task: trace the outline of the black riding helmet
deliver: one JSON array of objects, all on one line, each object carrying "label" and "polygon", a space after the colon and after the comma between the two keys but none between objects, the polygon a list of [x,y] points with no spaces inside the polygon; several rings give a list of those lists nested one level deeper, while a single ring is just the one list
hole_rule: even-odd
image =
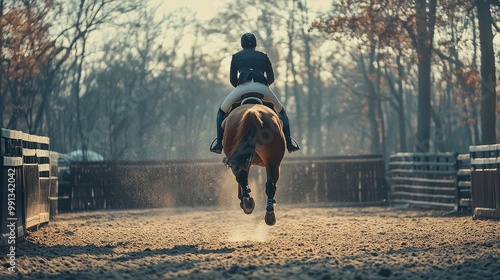
[{"label": "black riding helmet", "polygon": [[241,38],[241,46],[244,48],[255,48],[257,44],[255,35],[252,33],[245,33]]}]

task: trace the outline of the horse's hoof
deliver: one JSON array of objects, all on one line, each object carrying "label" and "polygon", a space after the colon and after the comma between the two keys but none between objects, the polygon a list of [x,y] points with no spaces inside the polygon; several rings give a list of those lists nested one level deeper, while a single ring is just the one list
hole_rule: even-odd
[{"label": "horse's hoof", "polygon": [[274,211],[270,211],[272,212],[266,212],[265,219],[266,224],[270,226],[272,226],[276,224],[276,219]]},{"label": "horse's hoof", "polygon": [[245,197],[241,200],[240,205],[240,206],[243,210],[245,214],[251,214],[253,211],[255,207],[255,203],[253,198],[251,197]]}]

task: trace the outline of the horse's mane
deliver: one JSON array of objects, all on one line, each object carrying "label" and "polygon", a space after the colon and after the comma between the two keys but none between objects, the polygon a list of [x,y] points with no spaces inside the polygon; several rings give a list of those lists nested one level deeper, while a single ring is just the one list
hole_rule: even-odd
[{"label": "horse's mane", "polygon": [[226,164],[231,167],[244,167],[248,165],[255,156],[255,149],[257,141],[257,137],[256,133],[263,125],[262,117],[259,111],[253,108],[249,108],[243,113],[242,117],[239,122],[235,137],[236,141],[234,145],[235,147],[231,155],[226,158]]}]

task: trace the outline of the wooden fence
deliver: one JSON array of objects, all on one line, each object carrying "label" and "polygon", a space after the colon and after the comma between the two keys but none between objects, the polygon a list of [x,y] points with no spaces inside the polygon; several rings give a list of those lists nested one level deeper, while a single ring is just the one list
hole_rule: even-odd
[{"label": "wooden fence", "polygon": [[404,203],[414,206],[452,210],[463,210],[470,208],[470,169],[467,168],[468,161],[467,157],[461,156],[457,158],[457,154],[453,153],[398,153],[394,155],[391,155],[389,164],[391,187],[391,202],[396,203]]},{"label": "wooden fence", "polygon": [[[180,161],[131,162],[84,162],[70,164],[68,184],[60,184],[60,195],[68,196],[66,201],[59,200],[60,211],[88,209],[121,208],[134,208],[217,205],[226,201],[221,201],[226,185],[230,185],[231,193],[237,194],[236,182],[231,172],[219,161]],[[378,203],[387,201],[388,186],[385,181],[385,164],[382,156],[360,156],[350,157],[293,158],[284,160],[276,197],[279,203]],[[250,188],[255,191],[261,189],[259,195],[264,196],[264,186],[266,179],[264,168],[252,167],[250,177]]]},{"label": "wooden fence", "polygon": [[22,132],[18,131],[13,131],[1,129],[1,136],[0,155],[2,159],[0,171],[1,173],[1,192],[0,203],[1,207],[0,212],[1,234],[0,239],[0,245],[7,245],[12,238],[16,239],[24,237],[25,222],[25,205],[23,195],[23,185],[22,168],[23,164],[22,153]]},{"label": "wooden fence", "polygon": [[[374,155],[372,156],[319,157],[315,158],[292,158],[284,161],[282,167],[282,173],[280,177],[280,184],[286,187],[287,198],[286,202],[291,203],[354,203],[377,202],[386,201],[388,197],[389,187],[385,180],[385,161],[382,156]],[[260,183],[264,183],[263,179]]]},{"label": "wooden fence", "polygon": [[49,197],[51,192],[57,185],[57,177],[51,177],[51,171],[58,168],[51,166],[51,153],[53,157],[57,154],[49,151],[49,138],[32,135],[18,131],[3,129],[2,127],[1,132],[1,149],[0,153],[1,163],[0,169],[2,182],[1,187],[0,203],[1,207],[0,211],[1,227],[0,245],[8,244],[10,240],[23,238],[26,229],[36,228],[40,225],[49,222],[50,216],[50,206]]},{"label": "wooden fence", "polygon": [[495,145],[489,145],[471,146],[470,151],[472,186],[472,200],[473,218],[491,218],[500,219],[500,144]]}]

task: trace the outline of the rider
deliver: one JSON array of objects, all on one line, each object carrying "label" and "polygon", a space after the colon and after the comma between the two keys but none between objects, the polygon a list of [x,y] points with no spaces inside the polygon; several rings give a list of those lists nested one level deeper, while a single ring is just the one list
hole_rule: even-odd
[{"label": "rider", "polygon": [[222,146],[223,130],[221,126],[224,117],[231,107],[233,103],[239,100],[243,94],[251,92],[257,92],[263,94],[266,101],[272,102],[283,124],[283,132],[285,136],[287,148],[290,153],[300,149],[296,142],[291,138],[290,133],[289,119],[283,106],[268,86],[274,82],[274,74],[271,62],[267,54],[255,50],[257,44],[255,35],[252,33],[245,33],[241,38],[241,45],[243,49],[232,56],[230,71],[230,82],[235,88],[225,99],[218,111],[216,120],[217,124],[217,138],[214,145],[210,147],[210,151],[220,154],[222,151]]}]

